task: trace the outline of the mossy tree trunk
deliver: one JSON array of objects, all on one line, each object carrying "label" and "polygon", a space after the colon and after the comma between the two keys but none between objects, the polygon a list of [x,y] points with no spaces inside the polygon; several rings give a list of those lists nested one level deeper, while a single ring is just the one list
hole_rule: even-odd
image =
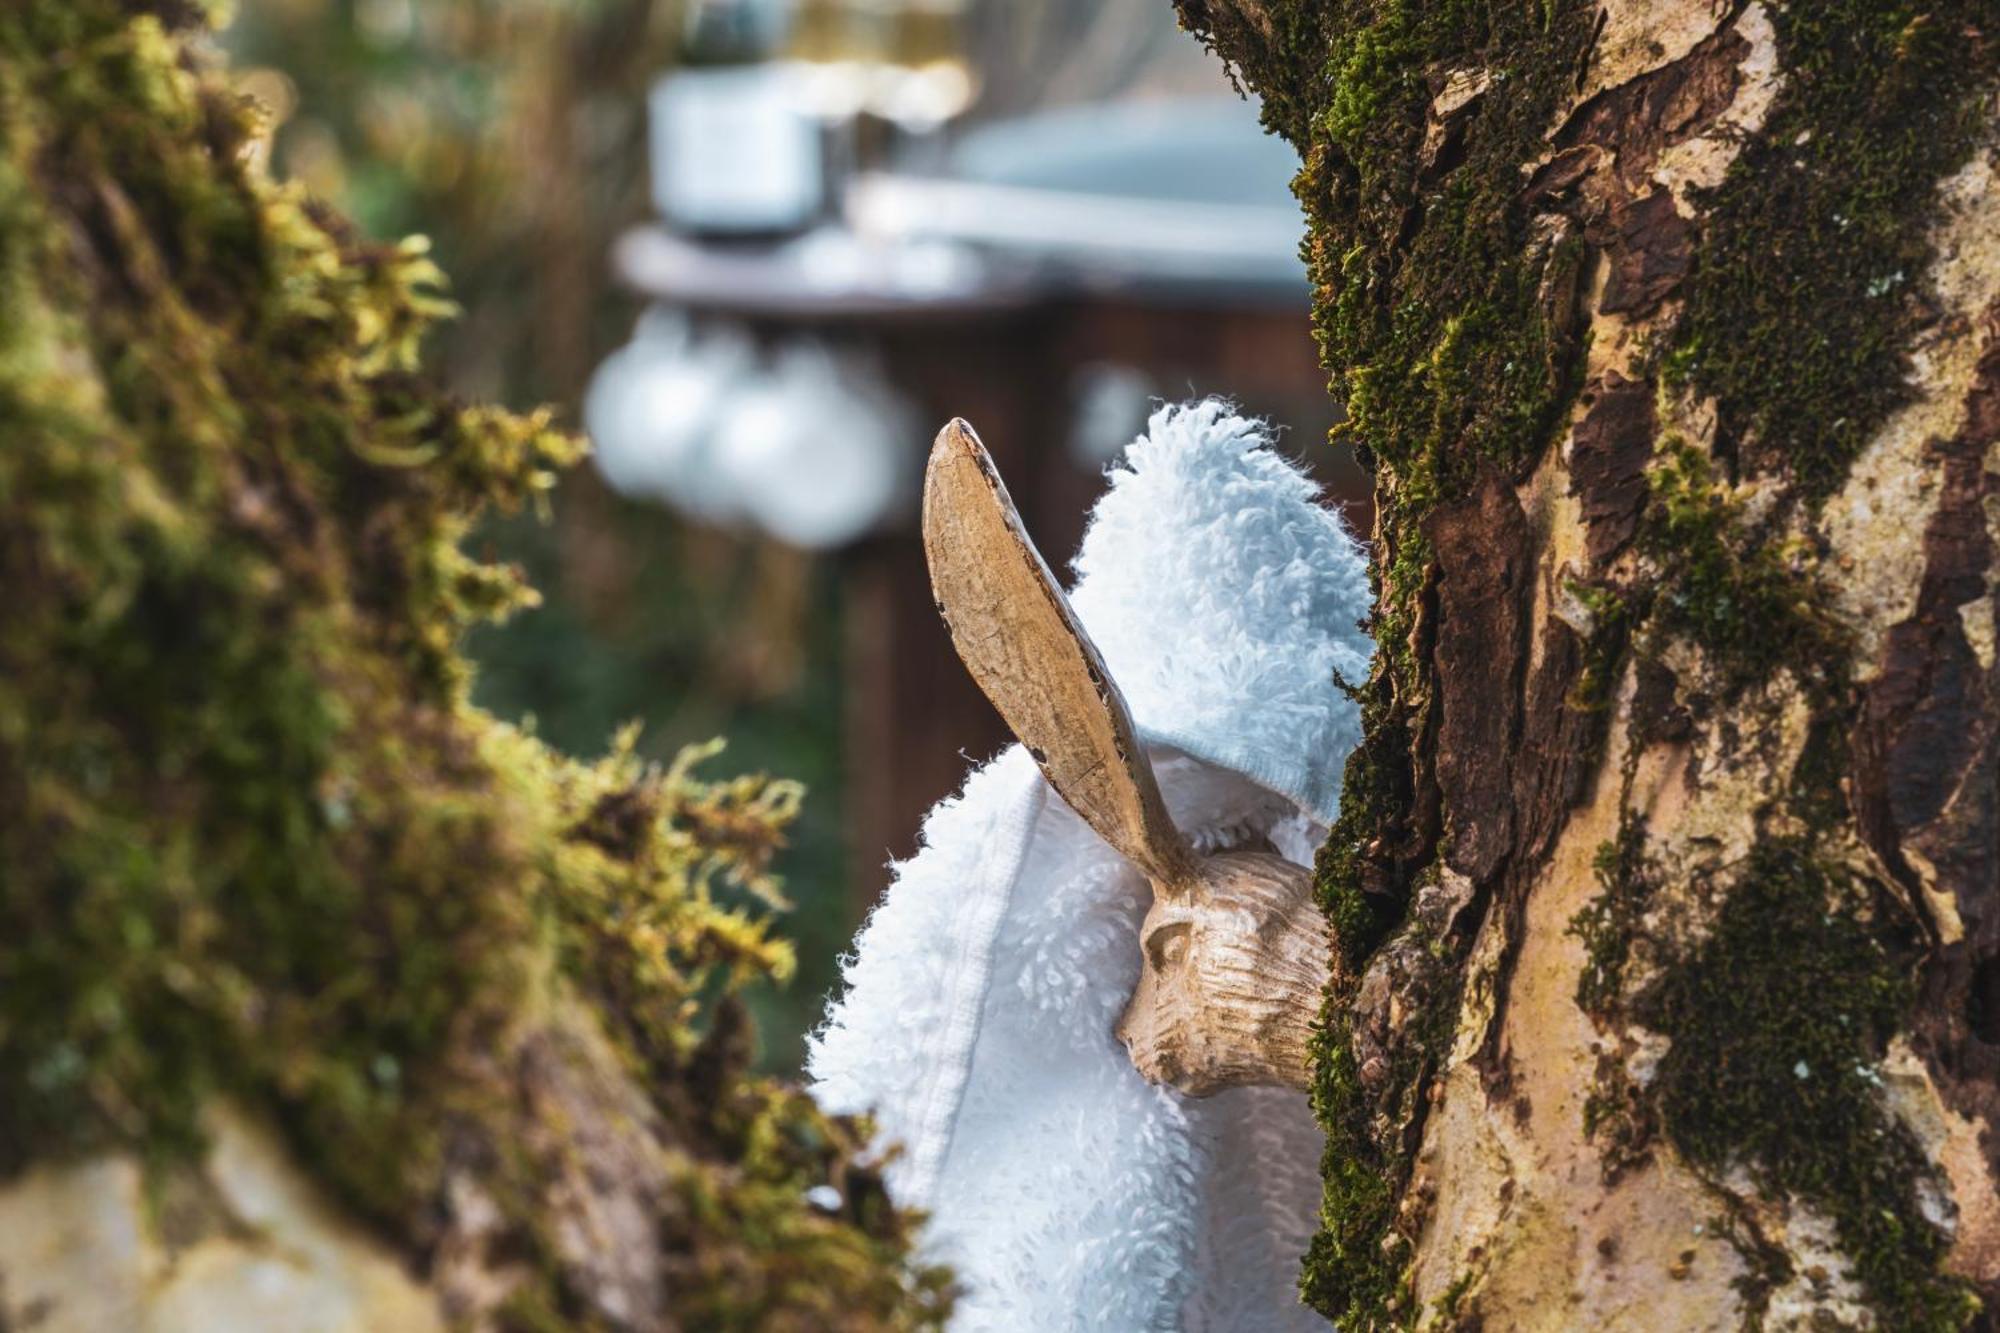
[{"label": "mossy tree trunk", "polygon": [[1263,99],[1267,123],[1299,148],[1319,335],[1350,440],[1376,476],[1379,665],[1361,689],[1368,726],[1319,875],[1339,954],[1317,1054],[1317,1104],[1328,1132],[1326,1225],[1305,1267],[1306,1297],[1350,1328],[1961,1328],[2000,1309],[2000,886],[1996,886],[1995,527],[2000,521],[1999,9],[1976,0],[1925,3],[1177,0],[1183,17]]},{"label": "mossy tree trunk", "polygon": [[460,546],[479,512],[537,502],[582,448],[547,419],[454,402],[420,374],[420,342],[449,306],[421,243],[374,244],[256,164],[260,116],[216,66],[206,30],[219,5],[185,0],[12,0],[0,14],[0,1329],[62,1330],[881,1329],[937,1327],[950,1304],[946,1276],[912,1258],[912,1219],[889,1203],[858,1126],[749,1071],[750,1039],[730,992],[791,962],[741,895],[763,891],[797,788],[753,779],[713,785],[638,762],[627,737],[600,763],[577,763],[472,706],[460,639],[470,624],[531,602],[515,571],[476,562]]}]

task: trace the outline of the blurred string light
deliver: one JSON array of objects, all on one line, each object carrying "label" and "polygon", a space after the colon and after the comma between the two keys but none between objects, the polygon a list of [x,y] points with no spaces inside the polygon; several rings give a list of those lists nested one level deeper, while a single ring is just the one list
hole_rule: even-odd
[{"label": "blurred string light", "polygon": [[[620,241],[618,268],[662,300],[781,324],[817,313],[901,308],[974,300],[996,280],[991,255],[1077,284],[1259,282],[1296,299],[1298,214],[1278,164],[1276,204],[1238,185],[1268,185],[1254,112],[1215,97],[1017,114],[946,143],[939,128],[965,114],[980,91],[971,56],[974,21],[1012,0],[689,0],[680,61],[656,83],[650,98],[653,197],[664,224]],[[753,531],[799,549],[830,550],[867,534],[894,513],[916,469],[910,413],[865,360],[799,341],[760,356],[741,334],[659,310],[647,316],[631,343],[602,364],[586,413],[605,479],[625,494],[659,501],[701,523]],[[1126,40],[1163,27],[1110,0],[1112,14],[1024,1],[1023,16],[1096,52],[1065,52],[1071,93],[1136,80]],[[1100,365],[1079,378],[1070,453],[1083,467],[1100,467],[1132,434],[1156,388],[1135,371]]]},{"label": "blurred string light", "polygon": [[365,38],[379,46],[392,47],[408,42],[416,31],[416,7],[413,0],[355,0],[354,15],[356,27]]},{"label": "blurred string light", "polygon": [[794,0],[783,50],[797,92],[814,112],[832,121],[867,112],[916,133],[932,129],[964,111],[977,89],[966,46],[965,24],[967,0]]},{"label": "blurred string light", "polygon": [[663,216],[690,232],[711,234],[772,234],[804,228],[827,207],[839,167],[852,150],[862,116],[878,118],[906,139],[923,139],[966,110],[977,90],[965,38],[966,0],[696,0],[687,12],[680,62],[651,93],[653,187]]},{"label": "blurred string light", "polygon": [[978,91],[965,37],[969,0],[695,0],[688,11],[686,67],[771,61],[783,66],[783,80],[792,102],[823,120],[836,123],[866,112],[910,132],[925,133],[964,111]]}]

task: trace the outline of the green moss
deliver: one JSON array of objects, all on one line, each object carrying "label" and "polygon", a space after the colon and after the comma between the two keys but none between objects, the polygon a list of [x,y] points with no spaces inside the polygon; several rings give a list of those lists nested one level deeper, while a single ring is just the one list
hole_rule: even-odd
[{"label": "green moss", "polygon": [[1405,1165],[1385,1151],[1372,1101],[1360,1081],[1345,1006],[1330,1005],[1324,1027],[1316,1035],[1312,1053],[1317,1077],[1311,1094],[1315,1112],[1328,1137],[1322,1163],[1324,1187],[1319,1228],[1305,1258],[1300,1285],[1303,1299],[1350,1329],[1395,1327],[1413,1320],[1404,1271],[1410,1252],[1408,1241],[1393,1231]]},{"label": "green moss", "polygon": [[[1408,803],[1409,749],[1398,711],[1386,710],[1364,689],[1354,690],[1363,705],[1366,738],[1347,761],[1340,815],[1315,859],[1316,894],[1332,928],[1337,969],[1310,1046],[1315,1079],[1311,1092],[1315,1115],[1327,1135],[1322,1161],[1323,1190],[1321,1222],[1302,1269],[1301,1293],[1310,1304],[1327,1311],[1387,1310],[1400,1294],[1405,1248],[1390,1241],[1403,1167],[1387,1152],[1376,1105],[1361,1085],[1352,1039],[1349,996],[1362,967],[1399,921],[1404,904],[1400,886],[1374,882],[1391,860],[1372,845]],[[1413,1070],[1396,1070],[1403,1089],[1413,1086]]]},{"label": "green moss", "polygon": [[[1886,1327],[1939,1330],[1964,1328],[1977,1306],[1965,1284],[1940,1272],[1948,1241],[1919,1211],[1917,1193],[1936,1173],[1909,1132],[1882,1107],[1878,1066],[1887,1039],[1904,1025],[1913,996],[1909,976],[1918,943],[1885,920],[1871,892],[1800,839],[1765,838],[1720,893],[1721,908],[1704,930],[1683,932],[1646,916],[1661,889],[1637,828],[1628,828],[1598,860],[1604,892],[1573,924],[1591,952],[1577,998],[1592,1014],[1640,1024],[1671,1043],[1643,1094],[1621,1080],[1601,1088],[1609,1104],[1631,1098],[1690,1165],[1717,1178],[1744,1168],[1767,1197],[1794,1199],[1829,1218],[1855,1278]],[[1739,1220],[1734,1229],[1768,1291],[1771,1249]],[[1635,993],[1628,994],[1628,963],[1642,941],[1650,964]]]},{"label": "green moss", "polygon": [[1584,645],[1582,669],[1570,697],[1571,706],[1593,713],[1602,713],[1611,704],[1634,625],[1643,619],[1651,599],[1608,587],[1571,583],[1567,587],[1590,614],[1591,628]]},{"label": "green moss", "polygon": [[1731,1200],[1727,1210],[1707,1223],[1710,1230],[1730,1243],[1745,1264],[1745,1269],[1731,1284],[1741,1298],[1743,1314],[1742,1333],[1764,1333],[1771,1294],[1794,1279],[1797,1270],[1784,1248],[1758,1229],[1748,1209]]},{"label": "green moss", "polygon": [[1622,994],[1631,945],[1651,893],[1643,871],[1644,825],[1632,820],[1621,829],[1618,838],[1599,847],[1592,866],[1602,892],[1570,924],[1569,931],[1579,937],[1586,950],[1586,962],[1579,979],[1577,1000],[1588,1014],[1605,1018],[1614,1012]]},{"label": "green moss", "polygon": [[1888,1326],[1911,1329],[1960,1329],[1976,1307],[1964,1285],[1939,1273],[1948,1242],[1919,1212],[1914,1190],[1935,1172],[1907,1130],[1881,1107],[1876,1065],[1888,1036],[1900,1028],[1911,999],[1908,946],[1887,948],[1861,888],[1799,844],[1773,840],[1758,846],[1707,938],[1675,961],[1633,1005],[1636,1019],[1674,1042],[1658,1069],[1657,1092],[1664,1130],[1690,1163],[1716,1173],[1746,1163],[1766,1193],[1800,1198],[1830,1215],[1855,1276]]},{"label": "green moss", "polygon": [[[1341,816],[1317,865],[1317,894],[1333,925],[1341,958],[1317,1047],[1315,1101],[1329,1136],[1324,1227],[1307,1260],[1301,1287],[1315,1307],[1358,1328],[1415,1317],[1401,1291],[1400,1252],[1389,1231],[1408,1166],[1396,1117],[1362,1105],[1341,1018],[1365,959],[1399,927],[1414,879],[1436,854],[1409,821],[1414,802],[1413,748],[1425,733],[1428,661],[1417,637],[1431,574],[1423,521],[1432,508],[1464,496],[1484,468],[1516,473],[1540,455],[1561,425],[1576,387],[1578,341],[1542,296],[1581,255],[1578,241],[1537,247],[1521,200],[1519,163],[1533,158],[1591,43],[1595,8],[1579,3],[1491,5],[1469,1],[1351,0],[1331,5],[1264,5],[1259,33],[1209,33],[1216,40],[1268,53],[1251,74],[1265,97],[1265,123],[1297,144],[1305,164],[1294,186],[1312,226],[1305,253],[1315,287],[1315,337],[1347,411],[1340,432],[1381,476],[1376,524],[1390,561],[1378,571],[1375,674],[1363,692],[1366,741],[1347,766]],[[1419,161],[1430,105],[1450,74],[1483,68],[1493,82],[1457,119],[1429,161]],[[1389,1100],[1406,1105],[1424,1084],[1443,1042],[1421,1035],[1402,1046]],[[1447,1032],[1452,1002],[1439,995],[1434,1012],[1410,1017],[1415,1033]]]},{"label": "green moss", "polygon": [[[387,1233],[417,1247],[433,1220],[451,1142],[484,1144],[487,1186],[530,1256],[553,1253],[541,1214],[544,1178],[504,1055],[558,1016],[602,1033],[659,1112],[677,1196],[662,1222],[677,1310],[702,1311],[706,1326],[898,1327],[934,1323],[947,1305],[944,1278],[909,1259],[910,1219],[887,1207],[856,1127],[745,1071],[746,1039],[710,1002],[745,978],[785,973],[790,957],[754,905],[798,792],[756,779],[716,785],[638,764],[626,740],[594,765],[572,761],[471,707],[459,640],[471,623],[532,601],[513,573],[468,559],[459,544],[478,512],[532,505],[582,449],[546,418],[453,404],[417,374],[422,336],[450,307],[421,244],[372,245],[253,165],[256,116],[203,61],[195,7],[36,0],[0,12],[0,564],[0,957],[0,1170],[112,1148],[175,1162],[202,1148],[201,1111],[221,1097],[267,1114],[329,1190]],[[515,1306],[585,1323],[547,1258]],[[848,1202],[823,1214],[802,1196],[825,1182]]]},{"label": "green moss", "polygon": [[[1617,839],[1599,848],[1593,867],[1602,892],[1570,922],[1569,930],[1583,941],[1587,957],[1576,991],[1579,1004],[1587,1013],[1607,1023],[1620,1011],[1627,966],[1654,886],[1645,873],[1643,823],[1628,820]],[[1643,1159],[1657,1130],[1655,1110],[1618,1059],[1603,1058],[1584,1108],[1583,1126],[1586,1137],[1596,1144],[1606,1177],[1613,1178]]]},{"label": "green moss", "polygon": [[[1535,258],[1520,197],[1519,163],[1532,158],[1591,39],[1593,11],[1588,7],[1361,0],[1334,7],[1323,64],[1327,91],[1298,188],[1314,225],[1311,259],[1319,300],[1320,348],[1347,406],[1343,431],[1364,456],[1393,471],[1395,502],[1413,514],[1462,492],[1484,462],[1510,470],[1541,454],[1574,392],[1574,339],[1553,327],[1538,295],[1549,267],[1576,259],[1573,252]],[[1448,73],[1481,68],[1493,78],[1428,169],[1419,163],[1429,106]]]},{"label": "green moss", "polygon": [[1478,1275],[1472,1272],[1465,1272],[1455,1278],[1433,1303],[1433,1313],[1440,1320],[1454,1321],[1454,1327],[1462,1312],[1460,1307],[1465,1297],[1476,1284]]},{"label": "green moss", "polygon": [[1711,200],[1671,364],[1718,404],[1724,442],[1755,441],[1744,452],[1745,462],[1789,466],[1804,497],[1816,500],[1836,491],[1855,456],[1892,409],[1907,397],[1907,347],[1926,310],[1921,294],[1932,256],[1927,234],[1937,183],[1968,160],[1984,120],[1983,102],[2000,70],[2000,45],[1975,35],[1991,25],[1992,8],[1981,0],[1860,4],[1806,0],[1771,9],[1784,78],[1763,133],[1746,145]]},{"label": "green moss", "polygon": [[1650,629],[1684,637],[1700,647],[1717,678],[1717,696],[1731,698],[1787,669],[1804,688],[1822,695],[1837,685],[1846,655],[1842,631],[1827,606],[1815,575],[1816,557],[1804,541],[1774,540],[1747,518],[1742,502],[1717,478],[1707,456],[1678,436],[1661,440],[1649,478],[1653,497],[1641,523],[1640,547],[1659,564],[1660,575],[1652,597]]},{"label": "green moss", "polygon": [[1315,861],[1315,892],[1331,925],[1337,959],[1344,973],[1355,974],[1399,918],[1403,906],[1402,885],[1371,883],[1371,875],[1387,858],[1373,851],[1377,839],[1409,801],[1409,744],[1399,714],[1379,708],[1372,700],[1363,700],[1365,742],[1347,758],[1340,812],[1327,840],[1320,845]]},{"label": "green moss", "polygon": [[[1715,882],[1668,886],[1647,854],[1644,822],[1631,817],[1595,860],[1601,892],[1570,924],[1587,949],[1576,997],[1580,1006],[1607,1028],[1633,1024],[1667,1038],[1666,1052],[1648,1083],[1638,1084],[1616,1056],[1602,1060],[1584,1120],[1612,1175],[1640,1159],[1663,1137],[1694,1168],[1719,1179],[1747,1170],[1760,1196],[1797,1201],[1829,1219],[1866,1299],[1886,1327],[1945,1330],[1965,1327],[1978,1307],[1967,1285],[1942,1273],[1947,1239],[1920,1211],[1918,1192],[1942,1187],[1907,1128],[1884,1108],[1878,1066],[1889,1037],[1908,1026],[1922,941],[1900,907],[1820,847],[1845,822],[1846,716],[1828,699],[1794,769],[1784,803],[1793,834],[1764,834],[1746,859]],[[1759,1327],[1771,1290],[1793,1279],[1789,1257],[1737,1208],[1717,1224],[1743,1254],[1746,1327]]]},{"label": "green moss", "polygon": [[[1828,608],[1809,546],[1770,540],[1701,452],[1670,436],[1659,445],[1639,547],[1659,564],[1637,631],[1643,653],[1666,636],[1697,644],[1712,677],[1691,685],[1698,704],[1738,701],[1784,671],[1806,691],[1817,719],[1786,791],[1785,807],[1802,836],[1765,836],[1725,885],[1697,884],[1666,895],[1645,855],[1644,825],[1631,821],[1597,858],[1601,894],[1570,924],[1588,951],[1577,1002],[1606,1024],[1634,1023],[1667,1037],[1669,1048],[1650,1084],[1638,1085],[1615,1057],[1602,1063],[1584,1124],[1614,1176],[1664,1138],[1694,1167],[1717,1177],[1746,1168],[1762,1195],[1799,1200],[1829,1218],[1869,1303],[1889,1327],[1960,1329],[1977,1307],[1965,1285],[1941,1274],[1945,1239],[1918,1211],[1917,1194],[1933,1171],[1907,1130],[1881,1108],[1875,1065],[1890,1034],[1907,1024],[1917,943],[1870,889],[1817,848],[1849,818],[1841,788],[1852,705],[1845,634]],[[1745,1216],[1731,1216],[1723,1227],[1750,1265],[1742,1286],[1748,1324],[1759,1327],[1771,1290],[1793,1278],[1785,1254]],[[1720,901],[1715,919],[1698,929],[1662,911],[1670,902],[1683,917],[1704,901]]]},{"label": "green moss", "polygon": [[1462,980],[1426,923],[1412,918],[1382,947],[1399,955],[1400,992],[1408,1006],[1386,1055],[1389,1068],[1371,1073],[1374,1090],[1364,1085],[1355,1050],[1350,1004],[1337,988],[1326,1006],[1311,1049],[1317,1078],[1311,1093],[1315,1112],[1328,1137],[1321,1165],[1325,1183],[1320,1229],[1312,1241],[1302,1268],[1301,1291],[1305,1300],[1350,1330],[1393,1328],[1412,1324],[1421,1312],[1410,1288],[1407,1266],[1414,1240],[1398,1223],[1411,1163],[1404,1149],[1409,1127],[1419,1122],[1430,1076],[1449,1049],[1459,1008]]}]

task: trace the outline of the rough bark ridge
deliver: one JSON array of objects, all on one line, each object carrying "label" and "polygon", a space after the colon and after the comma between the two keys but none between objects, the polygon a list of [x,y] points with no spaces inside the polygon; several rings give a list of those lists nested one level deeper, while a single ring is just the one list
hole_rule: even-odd
[{"label": "rough bark ridge", "polygon": [[1318,878],[1340,945],[1316,1051],[1316,1104],[1329,1135],[1325,1221],[1302,1278],[1306,1298],[1346,1327],[1968,1327],[2000,1305],[2000,925],[1993,564],[2000,440],[2000,225],[1994,221],[2000,32],[1990,3],[1405,3],[1401,0],[1176,0],[1183,18],[1263,100],[1267,125],[1299,148],[1319,339],[1352,443],[1376,475],[1377,671],[1359,689],[1368,726]]},{"label": "rough bark ridge", "polygon": [[739,1011],[702,1000],[790,962],[754,916],[712,897],[726,879],[756,890],[797,795],[783,783],[708,784],[639,763],[624,742],[599,764],[574,763],[470,706],[458,639],[470,623],[527,601],[518,579],[459,550],[478,511],[533,502],[581,448],[547,421],[449,402],[417,374],[421,336],[449,307],[420,245],[371,245],[254,165],[257,116],[206,57],[204,5],[35,0],[0,6],[0,770],[0,1328],[905,1328],[941,1322],[946,1282],[910,1259],[910,1219],[889,1205],[856,1127],[751,1074]]}]

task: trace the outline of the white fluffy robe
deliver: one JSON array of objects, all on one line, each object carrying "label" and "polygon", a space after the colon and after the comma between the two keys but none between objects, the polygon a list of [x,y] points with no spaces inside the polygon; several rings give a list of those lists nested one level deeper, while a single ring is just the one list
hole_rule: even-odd
[{"label": "white fluffy robe", "polygon": [[[1321,1138],[1302,1092],[1248,1087],[1197,1100],[1144,1082],[1111,1032],[1139,974],[1138,928],[1150,900],[1146,882],[1057,799],[1018,745],[978,770],[925,820],[922,851],[902,865],[847,961],[844,990],[811,1043],[808,1064],[816,1095],[832,1111],[874,1113],[884,1142],[902,1145],[888,1178],[897,1200],[929,1211],[928,1254],[954,1266],[966,1291],[953,1327],[963,1330],[1182,1330],[1188,1333],[1265,1333],[1326,1327],[1295,1298],[1296,1267],[1317,1219]],[[1109,478],[1076,561],[1074,605],[1128,699],[1175,819],[1202,848],[1229,846],[1259,833],[1304,865],[1334,815],[1341,767],[1360,734],[1356,710],[1335,681],[1364,677],[1371,647],[1358,625],[1369,605],[1365,558],[1306,477],[1271,449],[1261,426],[1213,400],[1158,412]]]}]

